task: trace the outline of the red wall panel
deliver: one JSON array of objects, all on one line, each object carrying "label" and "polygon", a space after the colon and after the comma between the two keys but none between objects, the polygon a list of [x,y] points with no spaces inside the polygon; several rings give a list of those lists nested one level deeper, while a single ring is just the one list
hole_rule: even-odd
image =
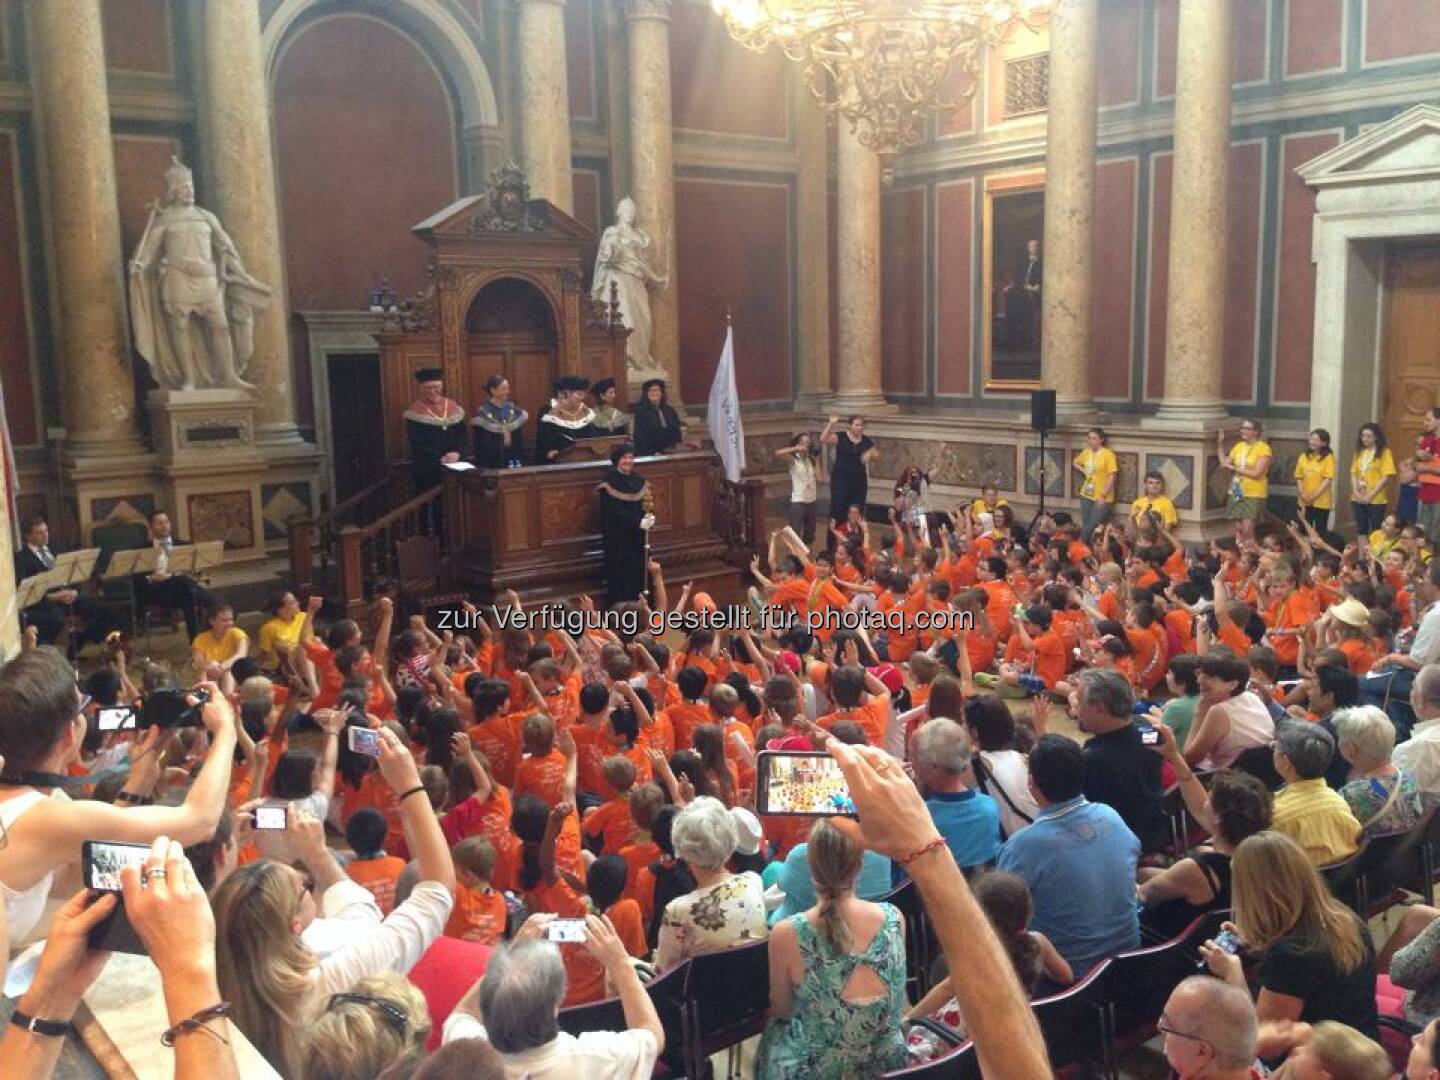
[{"label": "red wall panel", "polygon": [[590,0],[570,0],[564,6],[567,65],[568,106],[572,119],[592,120],[597,117],[595,75],[595,42],[592,5]]},{"label": "red wall panel", "polygon": [[1173,170],[1173,156],[1169,152],[1152,156],[1152,172],[1149,231],[1150,242],[1149,261],[1148,320],[1145,393],[1147,400],[1163,397],[1168,290],[1169,226],[1170,222]]},{"label": "red wall panel", "polygon": [[1343,63],[1344,0],[1288,0],[1286,7],[1287,16],[1285,74],[1289,76],[1338,68]]},{"label": "red wall panel", "polygon": [[791,230],[789,218],[789,189],[784,185],[676,177],[675,186],[675,239],[678,280],[682,391],[686,401],[703,402],[707,397],[724,339],[727,305],[733,316],[738,391],[745,401],[791,398]]},{"label": "red wall panel", "polygon": [[373,17],[347,14],[321,18],[300,29],[279,58],[273,91],[276,154],[290,301],[292,309],[355,310],[363,308],[373,282],[384,275],[400,295],[411,294],[426,284],[424,249],[410,228],[457,198],[455,127],[448,94],[436,70],[414,42],[397,29]]},{"label": "red wall panel", "polygon": [[1257,142],[1231,146],[1228,183],[1228,243],[1226,273],[1225,326],[1222,395],[1225,399],[1253,400],[1257,345],[1256,330],[1260,261],[1259,250],[1264,172],[1264,145]]},{"label": "red wall panel", "polygon": [[22,253],[25,249],[18,194],[19,161],[14,131],[0,128],[0,383],[4,390],[5,413],[13,445],[23,446],[41,443],[38,398],[30,362],[31,345],[26,314],[28,301]]},{"label": "red wall panel", "polygon": [[936,389],[937,394],[969,395],[971,391],[972,361],[972,313],[974,234],[974,180],[967,180],[937,185],[937,221],[936,225],[937,263],[936,301],[937,306]]},{"label": "red wall panel", "polygon": [[670,34],[673,124],[678,128],[745,136],[785,138],[787,133],[786,60],[776,47],[758,54],[736,43],[707,4],[678,3],[671,6]]},{"label": "red wall panel", "polygon": [[1102,0],[1099,12],[1099,40],[1104,62],[1098,66],[1098,100],[1101,107],[1130,103],[1137,100],[1140,47],[1141,5],[1133,0]]},{"label": "red wall panel", "polygon": [[886,191],[882,197],[881,243],[882,385],[886,391],[922,393],[926,390],[925,367],[925,333],[926,229],[925,194],[923,187]]},{"label": "red wall panel", "polygon": [[[184,158],[178,139],[165,136],[116,135],[113,140],[118,202],[123,252],[127,259],[134,253],[147,220],[150,203],[164,197],[164,172],[170,165],[171,155]],[[204,191],[196,194],[203,204]],[[185,162],[193,168],[195,163]]]},{"label": "red wall panel", "polygon": [[1440,52],[1440,21],[1434,0],[1368,0],[1366,7],[1364,59],[1368,62],[1398,59]]},{"label": "red wall panel", "polygon": [[1096,171],[1094,271],[1092,301],[1093,329],[1091,371],[1092,393],[1099,397],[1128,398],[1131,366],[1134,283],[1137,173],[1138,163],[1134,158],[1100,163]]},{"label": "red wall panel", "polygon": [[[1268,4],[1260,0],[1228,0],[1234,4],[1232,19],[1232,70],[1234,83],[1249,83],[1264,79],[1268,36]],[[1178,0],[1156,0],[1156,15],[1155,94],[1159,97],[1169,97],[1175,94],[1177,30],[1178,26]]]},{"label": "red wall panel", "polygon": [[1312,223],[1317,193],[1294,172],[1298,166],[1335,146],[1340,138],[1335,132],[1287,137],[1282,143],[1281,188],[1277,266],[1274,362],[1272,399],[1278,402],[1306,402],[1310,400],[1316,270],[1311,258]]},{"label": "red wall panel", "polygon": [[169,26],[169,0],[102,0],[103,33],[107,67],[112,70],[143,72],[150,74],[169,75],[173,73]]}]

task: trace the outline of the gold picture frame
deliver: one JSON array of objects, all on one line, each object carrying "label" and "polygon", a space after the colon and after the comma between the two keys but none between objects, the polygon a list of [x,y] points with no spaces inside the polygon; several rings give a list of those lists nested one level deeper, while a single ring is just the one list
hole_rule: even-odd
[{"label": "gold picture frame", "polygon": [[1022,275],[1037,277],[1043,272],[1043,245],[1036,266],[1029,268],[1027,240],[1043,241],[1044,198],[1046,174],[1042,169],[986,178],[983,189],[982,226],[982,358],[985,391],[1030,391],[1041,387],[1039,291],[1035,291],[1033,303],[1025,303],[1026,293],[1017,293]]}]

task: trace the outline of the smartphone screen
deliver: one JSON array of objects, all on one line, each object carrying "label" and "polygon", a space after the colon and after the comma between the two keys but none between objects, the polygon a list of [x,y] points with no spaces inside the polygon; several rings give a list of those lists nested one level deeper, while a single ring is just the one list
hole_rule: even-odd
[{"label": "smartphone screen", "polygon": [[142,866],[150,851],[150,845],[100,841],[86,841],[83,846],[84,880],[88,888],[102,891],[117,892],[121,890],[120,870],[126,865]]},{"label": "smartphone screen", "polygon": [[377,730],[355,726],[350,726],[348,730],[348,746],[351,751],[373,757],[378,757],[380,750],[380,738]]},{"label": "smartphone screen", "polygon": [[283,830],[287,825],[287,807],[283,805],[263,805],[255,807],[255,829]]},{"label": "smartphone screen", "polygon": [[127,706],[118,706],[114,707],[102,707],[96,712],[98,731],[105,732],[135,729],[137,720],[134,709]]},{"label": "smartphone screen", "polygon": [[1234,932],[1229,930],[1224,930],[1213,939],[1215,947],[1226,953],[1233,955],[1239,953],[1240,940]]},{"label": "smartphone screen", "polygon": [[587,929],[584,919],[556,919],[546,924],[545,931],[547,940],[558,943],[584,943],[587,938]]},{"label": "smartphone screen", "polygon": [[826,753],[807,751],[767,751],[757,755],[757,812],[763,814],[814,816],[855,815],[856,808],[838,763]]},{"label": "smartphone screen", "polygon": [[1137,726],[1141,734],[1142,744],[1149,746],[1159,745],[1160,740],[1160,733],[1156,728],[1149,724],[1138,724]]}]

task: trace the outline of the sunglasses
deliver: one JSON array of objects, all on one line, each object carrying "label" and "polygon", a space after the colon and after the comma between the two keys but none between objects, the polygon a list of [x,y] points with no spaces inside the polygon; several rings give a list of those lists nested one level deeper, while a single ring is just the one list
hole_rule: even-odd
[{"label": "sunglasses", "polygon": [[331,996],[327,1004],[327,1011],[343,1004],[359,1004],[378,1010],[400,1035],[405,1035],[409,1025],[409,1016],[401,1007],[390,1001],[368,995],[353,993],[339,993]]}]

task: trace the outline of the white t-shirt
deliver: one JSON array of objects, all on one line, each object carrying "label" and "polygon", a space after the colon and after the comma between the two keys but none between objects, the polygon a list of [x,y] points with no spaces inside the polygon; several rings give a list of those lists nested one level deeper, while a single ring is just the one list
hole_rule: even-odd
[{"label": "white t-shirt", "polygon": [[[652,1032],[643,1029],[619,1032],[585,1032],[578,1038],[562,1031],[554,1040],[530,1051],[500,1055],[508,1080],[649,1080],[660,1049]],[[457,1011],[450,1014],[442,1028],[442,1043],[470,1038],[487,1039],[487,1033],[482,1023],[471,1015]]]},{"label": "white t-shirt", "polygon": [[790,455],[789,473],[792,487],[790,502],[795,503],[814,503],[817,499],[816,471],[814,461],[807,452],[801,452]]},{"label": "white t-shirt", "polygon": [[[1029,824],[1016,810],[1033,819],[1039,814],[1039,808],[1028,786],[1028,764],[1025,756],[1014,750],[982,752],[981,756],[994,778],[994,784],[987,784],[979,789],[993,797],[999,809],[1002,827],[1007,837],[1012,836]],[[997,784],[1014,804],[1014,811],[1005,798],[994,788]]]}]

